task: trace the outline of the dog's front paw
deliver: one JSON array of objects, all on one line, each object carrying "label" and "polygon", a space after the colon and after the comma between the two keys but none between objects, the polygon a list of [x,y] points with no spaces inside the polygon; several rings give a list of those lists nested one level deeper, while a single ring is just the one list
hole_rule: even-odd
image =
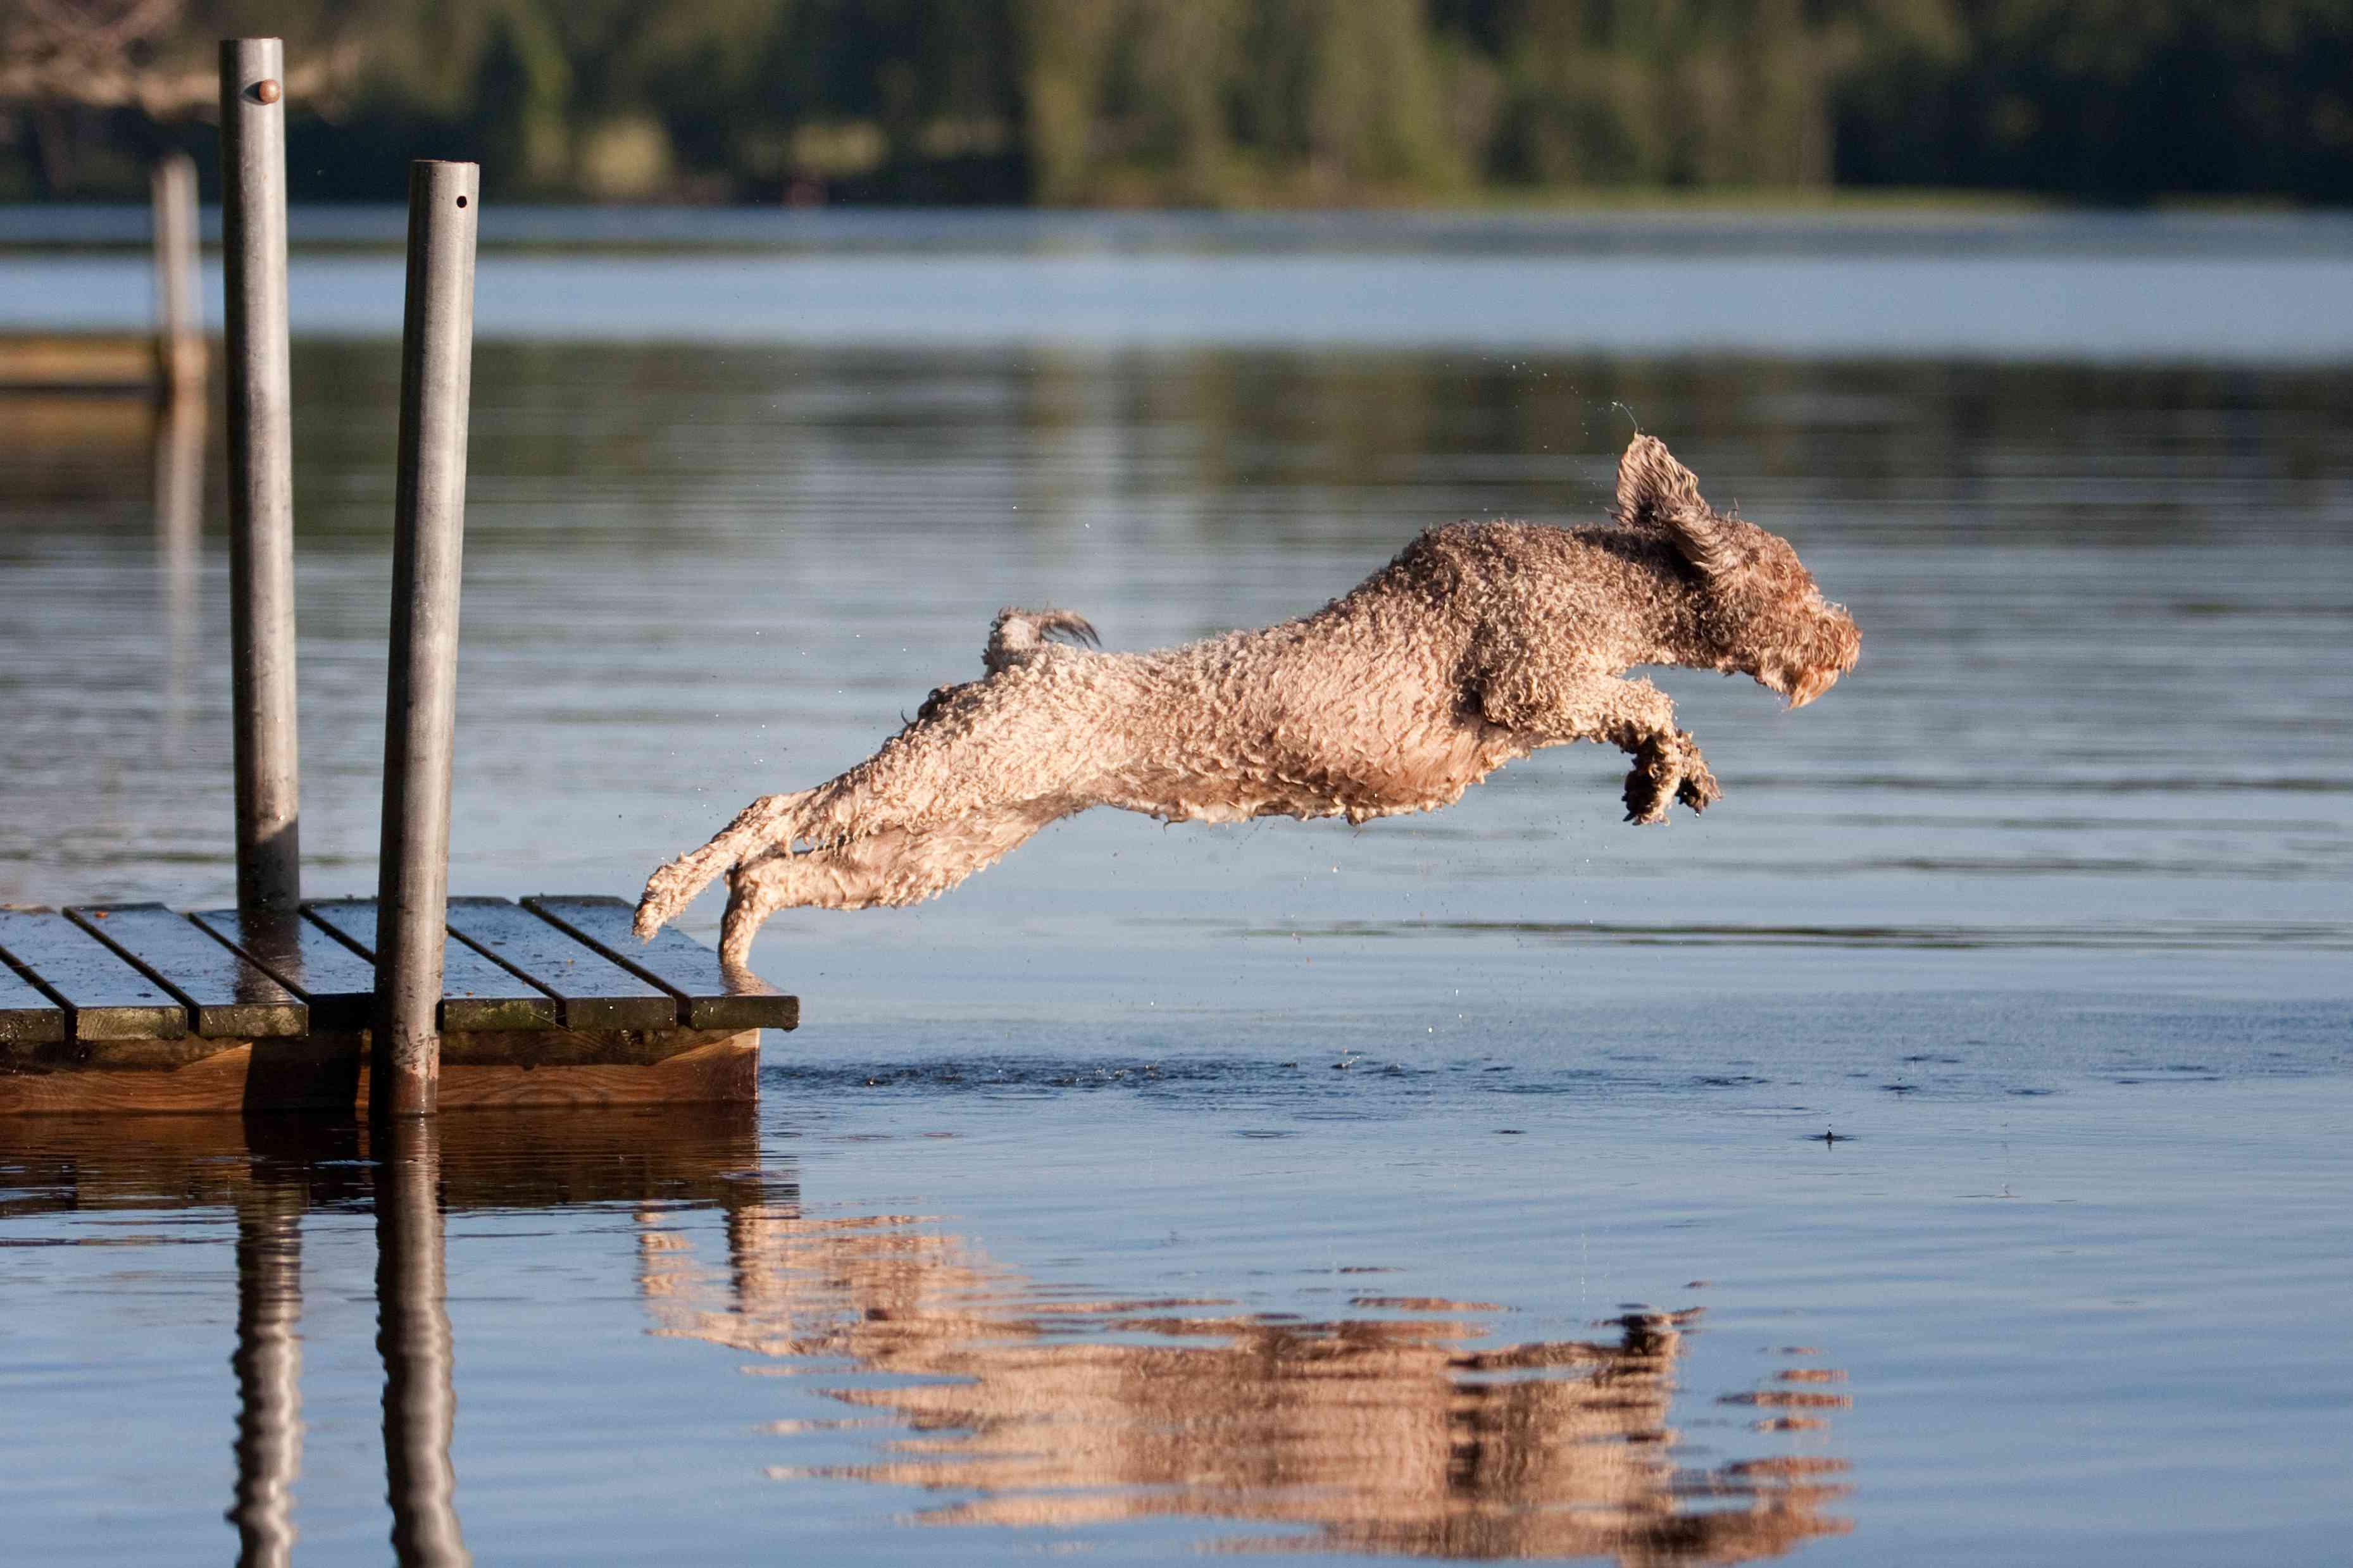
[{"label": "dog's front paw", "polygon": [[1687,733],[1679,737],[1683,742],[1682,774],[1675,790],[1675,798],[1696,815],[1722,798],[1722,790]]}]

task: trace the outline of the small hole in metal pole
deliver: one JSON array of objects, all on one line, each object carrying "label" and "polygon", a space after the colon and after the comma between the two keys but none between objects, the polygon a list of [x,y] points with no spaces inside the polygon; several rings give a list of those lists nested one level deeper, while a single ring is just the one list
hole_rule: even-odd
[{"label": "small hole in metal pole", "polygon": [[456,197],[456,205],[460,208],[465,208],[468,205],[468,198],[462,195]]}]

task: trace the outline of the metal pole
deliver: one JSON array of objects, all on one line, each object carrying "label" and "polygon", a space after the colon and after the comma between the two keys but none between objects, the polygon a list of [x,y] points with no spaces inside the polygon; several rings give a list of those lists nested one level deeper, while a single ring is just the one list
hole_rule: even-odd
[{"label": "metal pole", "polygon": [[206,373],[206,349],[196,303],[200,286],[196,222],[196,180],[195,165],[185,154],[174,153],[158,162],[152,173],[153,219],[156,294],[156,351],[161,390],[166,400],[200,392]]},{"label": "metal pole", "polygon": [[473,163],[419,161],[412,165],[411,177],[377,929],[376,1019],[371,1073],[371,1111],[377,1116],[431,1114],[437,1107],[440,1044],[437,1014],[442,982],[472,321],[478,172]]},{"label": "metal pole", "polygon": [[238,900],[242,908],[292,910],[300,899],[295,604],[293,573],[282,48],[280,39],[225,39],[220,55],[228,476],[231,531],[232,653]]}]

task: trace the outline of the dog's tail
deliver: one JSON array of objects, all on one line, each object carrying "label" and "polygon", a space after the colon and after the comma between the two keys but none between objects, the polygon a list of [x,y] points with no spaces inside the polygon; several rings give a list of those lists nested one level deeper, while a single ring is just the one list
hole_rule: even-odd
[{"label": "dog's tail", "polygon": [[663,866],[650,875],[635,914],[634,930],[640,939],[649,939],[712,881],[761,847],[780,842],[788,847],[798,832],[800,810],[815,792],[806,791],[794,794],[765,796],[750,804],[728,826],[703,846]]},{"label": "dog's tail", "polygon": [[1088,620],[1073,613],[1058,609],[1027,610],[1008,606],[996,616],[984,654],[984,665],[993,674],[1027,660],[1045,647],[1049,637],[1057,635],[1099,647],[1101,639]]}]

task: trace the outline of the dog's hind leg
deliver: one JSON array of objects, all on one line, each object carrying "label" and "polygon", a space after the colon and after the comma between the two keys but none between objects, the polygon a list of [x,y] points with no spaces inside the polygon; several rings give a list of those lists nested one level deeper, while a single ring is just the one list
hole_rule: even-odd
[{"label": "dog's hind leg", "polygon": [[[1039,826],[1095,799],[1087,779],[1105,765],[1100,721],[1072,693],[1036,680],[1028,668],[1039,659],[1075,654],[1042,645],[1017,651],[1004,668],[985,680],[934,690],[917,718],[867,759],[813,790],[758,799],[709,843],[658,870],[649,880],[637,916],[637,930],[648,937],[722,871],[736,868],[728,926],[755,928],[766,910],[810,902],[845,908],[912,902],[943,889],[1010,848]],[[935,857],[948,873],[937,879],[923,868]],[[807,855],[793,856],[796,842],[808,847]],[[883,845],[923,846],[886,851]]]},{"label": "dog's hind leg", "polygon": [[729,875],[730,898],[723,925],[721,954],[730,962],[744,963],[760,924],[777,910],[794,907],[848,909],[907,906],[943,892],[998,859],[1076,805],[1027,801],[924,826],[901,826],[795,853],[783,847],[743,864]]},{"label": "dog's hind leg", "polygon": [[818,792],[812,790],[757,798],[707,844],[662,866],[649,877],[635,915],[635,931],[639,939],[648,939],[691,901],[711,880],[769,844],[790,845],[797,833],[802,809]]}]

